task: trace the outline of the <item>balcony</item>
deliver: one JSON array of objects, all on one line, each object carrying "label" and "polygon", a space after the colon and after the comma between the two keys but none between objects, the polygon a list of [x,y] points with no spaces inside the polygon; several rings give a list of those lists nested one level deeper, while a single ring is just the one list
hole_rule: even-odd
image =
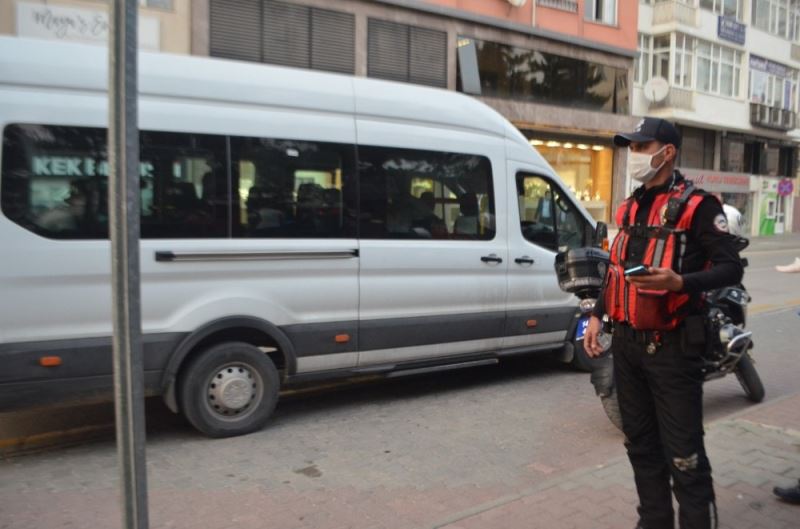
[{"label": "balcony", "polygon": [[752,125],[768,128],[786,131],[792,130],[797,127],[797,114],[789,110],[769,106],[757,103],[750,103],[750,121]]},{"label": "balcony", "polygon": [[668,94],[666,98],[659,102],[654,102],[650,104],[650,109],[676,109],[692,111],[694,110],[694,93],[693,91],[671,86]]},{"label": "balcony", "polygon": [[554,8],[566,11],[573,12],[577,13],[578,9],[578,4],[576,0],[537,0],[536,4],[541,6],[546,7]]},{"label": "balcony", "polygon": [[656,25],[676,23],[697,27],[699,26],[698,15],[698,9],[694,2],[685,2],[674,0],[657,1],[654,6],[653,12],[652,25]]}]

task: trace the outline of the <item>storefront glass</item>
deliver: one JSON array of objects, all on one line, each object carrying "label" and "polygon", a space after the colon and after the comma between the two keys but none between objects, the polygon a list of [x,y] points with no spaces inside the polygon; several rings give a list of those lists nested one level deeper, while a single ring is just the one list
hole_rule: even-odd
[{"label": "storefront glass", "polygon": [[590,143],[579,140],[572,141],[552,140],[537,137],[530,142],[553,168],[582,204],[597,221],[609,222],[612,188],[613,162],[613,149],[609,146]]}]

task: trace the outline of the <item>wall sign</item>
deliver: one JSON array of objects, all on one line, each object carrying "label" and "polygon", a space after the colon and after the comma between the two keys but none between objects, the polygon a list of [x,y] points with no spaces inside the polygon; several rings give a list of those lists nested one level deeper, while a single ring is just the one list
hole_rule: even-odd
[{"label": "wall sign", "polygon": [[[102,44],[107,44],[109,23],[108,15],[105,11],[59,6],[48,4],[35,4],[20,1],[16,5],[17,36]],[[141,49],[160,50],[160,22],[156,17],[138,16],[138,44]]]},{"label": "wall sign", "polygon": [[718,37],[740,45],[744,45],[746,38],[746,26],[735,19],[730,17],[718,16]]}]

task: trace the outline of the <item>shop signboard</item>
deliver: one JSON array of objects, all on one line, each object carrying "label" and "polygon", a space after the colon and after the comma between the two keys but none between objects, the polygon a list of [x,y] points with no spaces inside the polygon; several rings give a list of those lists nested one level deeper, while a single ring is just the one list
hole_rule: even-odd
[{"label": "shop signboard", "polygon": [[[77,41],[104,45],[108,43],[109,20],[107,12],[102,10],[78,8],[50,4],[18,2],[16,6],[17,36],[68,41]],[[138,42],[141,49],[160,50],[160,23],[157,18],[146,16],[138,16]]]},{"label": "shop signboard", "polygon": [[709,170],[687,169],[680,169],[681,173],[688,179],[694,182],[696,186],[710,192],[731,193],[737,193],[746,194],[750,192],[751,176],[747,174],[737,173],[732,173]]}]

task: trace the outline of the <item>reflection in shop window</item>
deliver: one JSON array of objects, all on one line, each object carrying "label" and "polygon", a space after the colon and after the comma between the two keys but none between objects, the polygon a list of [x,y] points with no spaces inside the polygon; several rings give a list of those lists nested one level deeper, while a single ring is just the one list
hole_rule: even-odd
[{"label": "reflection in shop window", "polygon": [[587,211],[598,221],[608,222],[610,218],[610,209],[613,168],[613,149],[607,146],[588,143],[579,140],[569,141],[535,139],[530,142],[553,168],[562,180],[571,190]]}]

